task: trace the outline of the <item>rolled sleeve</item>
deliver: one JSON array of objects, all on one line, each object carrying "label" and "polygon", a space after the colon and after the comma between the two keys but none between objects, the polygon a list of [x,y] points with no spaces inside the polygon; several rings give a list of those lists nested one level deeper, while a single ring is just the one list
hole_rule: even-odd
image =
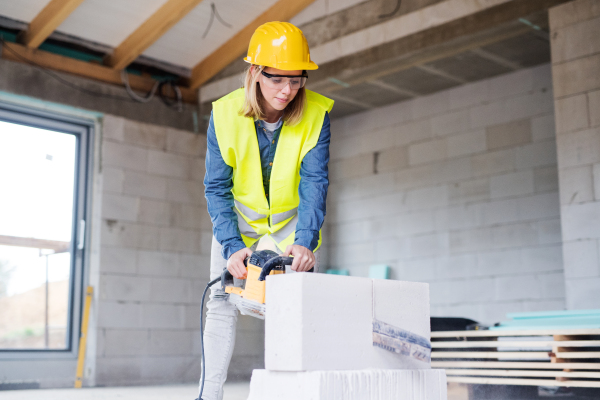
[{"label": "rolled sleeve", "polygon": [[246,247],[242,239],[238,226],[237,214],[234,211],[234,200],[232,192],[233,182],[233,168],[226,164],[222,157],[215,132],[212,114],[211,115],[207,136],[206,171],[204,181],[208,212],[211,218],[213,226],[213,234],[218,242],[223,246],[222,251],[222,255],[226,260],[234,253]]},{"label": "rolled sleeve", "polygon": [[299,191],[300,203],[298,209],[298,222],[296,226],[295,239],[294,244],[303,246],[313,251],[317,247],[319,239],[319,233],[324,221],[326,210],[326,199],[329,185],[328,172],[330,133],[330,120],[328,114],[326,113],[318,141],[315,147],[306,154],[302,161],[300,169],[300,178]]}]

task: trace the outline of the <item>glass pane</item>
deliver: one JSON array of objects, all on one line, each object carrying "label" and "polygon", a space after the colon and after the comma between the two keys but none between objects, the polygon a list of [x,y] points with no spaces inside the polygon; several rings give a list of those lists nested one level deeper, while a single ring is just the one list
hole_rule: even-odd
[{"label": "glass pane", "polygon": [[70,244],[72,236],[76,149],[76,137],[72,135],[0,121],[0,349],[63,349],[67,348],[71,263]]}]

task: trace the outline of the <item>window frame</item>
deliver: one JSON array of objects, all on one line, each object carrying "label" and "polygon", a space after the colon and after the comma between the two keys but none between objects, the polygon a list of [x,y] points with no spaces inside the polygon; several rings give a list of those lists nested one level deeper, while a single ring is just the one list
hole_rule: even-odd
[{"label": "window frame", "polygon": [[95,119],[61,113],[57,111],[36,108],[18,104],[14,104],[0,100],[0,121],[12,123],[75,135],[76,141],[75,176],[74,175],[72,234],[70,251],[71,257],[68,308],[67,337],[67,346],[63,349],[0,349],[0,360],[4,365],[10,360],[65,360],[77,360],[78,350],[81,331],[81,322],[83,310],[83,301],[85,297],[84,283],[88,282],[90,233],[92,181],[93,171],[93,151],[95,128],[96,123]]}]

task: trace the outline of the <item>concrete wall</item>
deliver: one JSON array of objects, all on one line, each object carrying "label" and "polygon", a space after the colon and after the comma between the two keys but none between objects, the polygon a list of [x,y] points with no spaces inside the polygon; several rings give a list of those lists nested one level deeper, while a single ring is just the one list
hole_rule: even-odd
[{"label": "concrete wall", "polygon": [[550,10],[552,65],[554,78],[559,178],[564,259],[568,309],[600,308],[600,77],[600,0],[577,0]]},{"label": "concrete wall", "polygon": [[[101,163],[102,187],[101,239],[97,318],[96,385],[189,382],[199,379],[200,366],[199,305],[202,292],[208,280],[212,226],[203,193],[204,159],[206,148],[205,136],[161,126],[140,123],[107,115],[104,119]],[[251,370],[263,364],[263,322],[241,316],[239,341],[230,373],[231,377],[249,376]]]},{"label": "concrete wall", "polygon": [[96,332],[97,338],[96,361],[96,384],[103,385],[191,381],[197,378],[199,369],[199,305],[201,293],[208,279],[211,227],[203,196],[203,185],[205,142],[204,137],[176,129],[141,123],[107,115],[103,122],[100,167],[102,179],[101,197],[93,200],[102,202],[101,223],[99,281],[98,286]]},{"label": "concrete wall", "polygon": [[430,283],[433,316],[465,316],[489,324],[504,319],[506,312],[564,309],[565,304],[552,87],[550,66],[544,65],[332,121],[331,180],[326,221],[327,249],[330,267],[350,269],[352,275],[367,276],[369,264],[388,263],[393,269],[392,278]]}]

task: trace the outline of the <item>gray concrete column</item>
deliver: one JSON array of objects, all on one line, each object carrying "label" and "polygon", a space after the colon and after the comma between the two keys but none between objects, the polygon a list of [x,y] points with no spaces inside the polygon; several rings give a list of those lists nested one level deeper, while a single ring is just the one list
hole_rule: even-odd
[{"label": "gray concrete column", "polygon": [[552,65],[554,90],[560,198],[567,308],[572,309],[600,308],[600,0],[576,0],[551,9],[549,13],[551,32]]}]

